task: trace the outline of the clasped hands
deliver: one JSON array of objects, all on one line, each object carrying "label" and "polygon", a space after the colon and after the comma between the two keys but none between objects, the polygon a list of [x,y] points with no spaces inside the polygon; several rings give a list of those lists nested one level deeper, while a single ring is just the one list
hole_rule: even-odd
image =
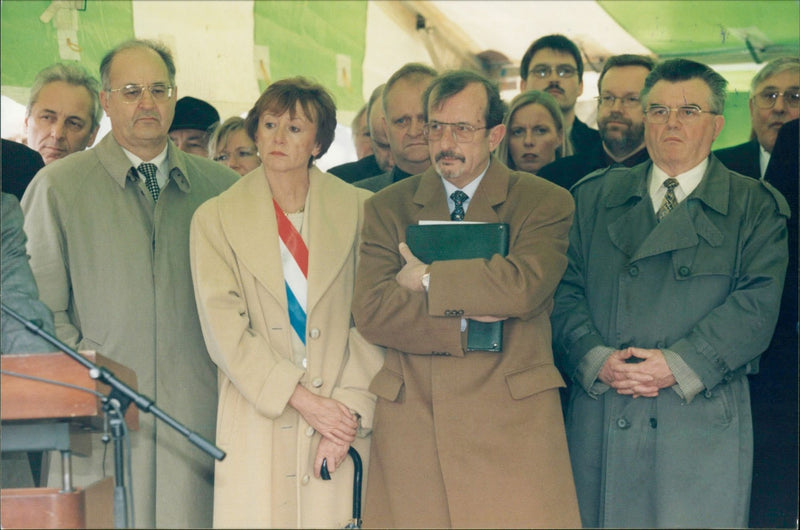
[{"label": "clasped hands", "polygon": [[[660,389],[669,387],[677,383],[671,371],[661,350],[630,347],[625,349],[614,351],[602,367],[598,375],[600,380],[616,390],[620,394],[634,397],[656,397]],[[640,362],[625,362],[631,358],[644,359]]]},{"label": "clasped hands", "polygon": [[[403,242],[399,244],[399,252],[406,263],[396,275],[396,280],[398,284],[412,291],[424,293],[425,289],[422,283],[422,276],[426,273],[428,265],[419,260],[411,251],[407,244]],[[495,322],[506,319],[492,316],[470,316],[469,319],[484,322]]]},{"label": "clasped hands", "polygon": [[342,403],[336,400],[317,395],[298,384],[288,403],[297,410],[310,426],[322,435],[317,451],[314,464],[314,476],[319,479],[323,459],[327,459],[327,467],[329,472],[333,473],[343,462],[347,456],[350,445],[355,440],[358,427],[358,421],[355,415]]}]

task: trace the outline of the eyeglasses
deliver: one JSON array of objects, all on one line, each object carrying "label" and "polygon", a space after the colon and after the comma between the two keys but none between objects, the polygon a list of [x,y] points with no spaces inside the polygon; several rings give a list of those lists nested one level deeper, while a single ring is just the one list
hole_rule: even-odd
[{"label": "eyeglasses", "polygon": [[486,129],[489,127],[476,127],[468,123],[461,122],[457,123],[450,123],[433,121],[423,125],[423,133],[426,138],[431,141],[438,141],[442,139],[446,126],[450,126],[452,137],[459,143],[468,143],[472,141],[474,137],[474,133],[479,130]]},{"label": "eyeglasses", "polygon": [[703,113],[713,115],[718,115],[719,113],[711,111],[703,110],[699,107],[695,105],[686,105],[673,108],[662,105],[652,105],[646,110],[645,114],[648,121],[655,124],[663,124],[668,122],[671,112],[675,111],[677,120],[683,123],[688,123],[695,122]]},{"label": "eyeglasses", "polygon": [[[555,67],[556,74],[560,78],[571,78],[577,73],[577,69],[571,65],[562,64]],[[536,65],[529,73],[539,78],[546,78],[550,76],[553,71],[553,67],[549,65]]]},{"label": "eyeglasses", "polygon": [[175,87],[161,83],[150,85],[143,85],[129,84],[117,89],[109,89],[108,93],[119,92],[123,102],[128,103],[136,103],[141,100],[145,90],[149,92],[153,100],[157,102],[163,102],[168,100],[172,97],[173,91]]},{"label": "eyeglasses", "polygon": [[762,109],[768,109],[773,108],[779,96],[783,97],[784,105],[790,108],[796,108],[800,107],[800,91],[797,89],[790,89],[782,92],[774,91],[764,91],[754,96],[754,99],[756,106]]},{"label": "eyeglasses", "polygon": [[611,108],[615,105],[616,101],[620,101],[622,106],[626,108],[634,108],[640,105],[640,98],[637,96],[630,96],[618,97],[608,94],[595,97],[601,107]]}]

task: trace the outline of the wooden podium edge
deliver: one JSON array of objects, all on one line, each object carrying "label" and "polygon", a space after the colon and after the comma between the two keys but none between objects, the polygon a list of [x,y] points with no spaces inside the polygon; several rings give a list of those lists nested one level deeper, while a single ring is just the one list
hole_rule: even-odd
[{"label": "wooden podium edge", "polygon": [[73,492],[61,494],[57,488],[21,488],[0,490],[0,525],[4,528],[114,528],[113,501],[114,481],[113,477],[107,477],[85,488],[78,488]]}]

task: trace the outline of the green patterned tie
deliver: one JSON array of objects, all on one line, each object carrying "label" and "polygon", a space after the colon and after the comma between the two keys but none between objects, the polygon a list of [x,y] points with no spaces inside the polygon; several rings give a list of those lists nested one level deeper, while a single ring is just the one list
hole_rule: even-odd
[{"label": "green patterned tie", "polygon": [[463,208],[463,203],[470,197],[461,190],[457,190],[451,194],[450,198],[454,201],[455,207],[451,215],[451,220],[456,221],[462,221],[465,215],[465,212]]},{"label": "green patterned tie", "polygon": [[656,215],[659,222],[674,208],[679,204],[675,195],[674,188],[678,186],[679,183],[677,179],[673,178],[669,178],[664,181],[663,185],[667,188],[667,191],[660,207],[658,210]]}]

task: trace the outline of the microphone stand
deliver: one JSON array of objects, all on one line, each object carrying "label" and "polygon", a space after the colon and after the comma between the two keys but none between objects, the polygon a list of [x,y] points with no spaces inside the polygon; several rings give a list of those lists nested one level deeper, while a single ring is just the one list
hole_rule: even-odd
[{"label": "microphone stand", "polygon": [[114,441],[115,469],[114,514],[115,528],[128,528],[128,512],[124,481],[124,449],[122,443],[124,415],[129,405],[133,403],[143,412],[149,412],[174,429],[207,454],[220,461],[227,455],[216,446],[188,428],[157,407],[151,399],[138,392],[125,383],[116,378],[111,371],[92,362],[43,329],[33,321],[28,320],[1,301],[0,303],[2,310],[25,326],[25,328],[51,344],[88,369],[90,377],[111,387],[111,391],[104,403],[103,409],[109,416],[109,422],[112,428],[112,437]]}]

